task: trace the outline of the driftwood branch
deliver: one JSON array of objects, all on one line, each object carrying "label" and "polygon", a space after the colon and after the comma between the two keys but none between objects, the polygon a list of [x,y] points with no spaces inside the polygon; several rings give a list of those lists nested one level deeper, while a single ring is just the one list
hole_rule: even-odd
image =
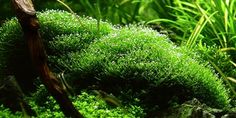
[{"label": "driftwood branch", "polygon": [[45,49],[44,50],[42,39],[39,32],[39,24],[38,20],[36,16],[36,12],[33,5],[31,0],[12,0],[14,11],[15,9],[16,15],[24,33],[24,38],[25,38],[27,42],[28,48],[31,58],[32,63],[35,68],[37,71],[43,83],[46,87],[47,89],[56,100],[59,104],[61,109],[66,117],[81,118],[82,118],[82,115],[77,111],[68,97],[65,90],[62,87],[62,86],[58,80],[53,74],[50,70],[47,64],[47,55]]}]

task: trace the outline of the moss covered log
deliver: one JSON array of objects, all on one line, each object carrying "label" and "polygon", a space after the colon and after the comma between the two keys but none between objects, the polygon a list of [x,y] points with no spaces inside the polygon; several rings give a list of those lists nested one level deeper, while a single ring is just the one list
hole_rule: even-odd
[{"label": "moss covered log", "polygon": [[[67,12],[50,10],[38,14],[41,27],[40,29],[47,51],[50,65],[54,72],[64,72],[68,75],[68,79],[72,79],[78,88],[83,87],[87,87],[94,84],[101,86],[106,90],[122,91],[122,89],[133,89],[137,92],[144,90],[151,96],[156,96],[151,100],[162,102],[161,98],[167,94],[173,94],[179,97],[184,96],[187,98],[196,98],[210,106],[220,108],[225,107],[229,105],[229,95],[221,80],[214,74],[211,69],[200,63],[195,59],[189,56],[186,52],[184,47],[178,47],[171,43],[168,38],[148,28],[140,26],[128,26],[124,27],[114,26],[105,22],[101,22],[98,29],[97,21],[91,18],[84,17],[79,19],[73,15]],[[30,85],[37,74],[33,70],[29,62],[29,58],[25,43],[22,37],[23,35],[19,26],[14,18],[4,24],[0,29],[0,78],[9,75],[15,75],[22,86]]]}]

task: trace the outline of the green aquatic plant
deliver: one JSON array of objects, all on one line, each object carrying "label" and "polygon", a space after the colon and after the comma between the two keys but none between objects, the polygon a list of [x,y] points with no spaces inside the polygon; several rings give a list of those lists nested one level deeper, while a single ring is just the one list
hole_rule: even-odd
[{"label": "green aquatic plant", "polygon": [[[119,118],[139,118],[144,117],[145,114],[140,106],[128,104],[124,106],[120,107],[111,107],[107,104],[101,99],[100,99],[91,93],[93,92],[83,91],[80,96],[74,96],[71,98],[73,103],[77,109],[80,109],[80,111],[83,115],[86,118],[110,117]],[[37,93],[31,98],[29,98],[31,106],[36,110],[38,114],[37,118],[59,118],[64,117],[63,113],[60,111],[60,107],[59,106],[53,98],[48,96],[42,96],[39,94],[44,94],[46,93],[42,91],[46,91],[45,87],[41,86],[41,87]],[[16,118],[23,117],[21,113],[19,112],[13,113],[8,109],[2,106],[0,106],[0,116],[4,118]],[[45,99],[45,104],[40,104],[36,102],[35,103],[35,99],[40,99],[44,101]]]},{"label": "green aquatic plant", "polygon": [[[168,95],[170,100],[174,96],[182,98],[190,99],[194,97],[210,106],[220,108],[229,106],[229,95],[221,80],[217,77],[211,69],[200,63],[196,59],[189,56],[185,47],[176,47],[166,36],[162,35],[155,31],[141,26],[129,26],[123,27],[113,26],[108,23],[100,21],[99,30],[97,28],[97,21],[91,18],[85,17],[80,18],[81,22],[78,22],[77,17],[69,12],[50,10],[37,14],[41,26],[40,30],[48,56],[49,65],[53,71],[58,73],[63,72],[67,74],[67,79],[74,82],[74,86],[80,89],[88,89],[89,86],[94,85],[110,92],[125,91],[129,90],[141,93],[145,91],[143,95],[148,96],[157,96],[157,98],[152,98],[152,101],[160,101]],[[24,40],[22,36],[21,29],[15,18],[5,23],[0,29],[0,78],[10,74],[15,75],[19,82],[24,81],[28,82],[38,75],[33,70],[29,62],[29,58]],[[169,94],[158,94],[167,92]],[[123,100],[123,103],[130,102]],[[83,111],[83,106],[79,109]]]}]

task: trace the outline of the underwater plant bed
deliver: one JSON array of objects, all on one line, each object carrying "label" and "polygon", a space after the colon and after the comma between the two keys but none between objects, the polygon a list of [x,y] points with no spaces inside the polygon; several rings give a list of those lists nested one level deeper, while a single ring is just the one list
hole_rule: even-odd
[{"label": "underwater plant bed", "polygon": [[[224,108],[229,106],[230,101],[228,91],[223,84],[222,80],[218,78],[216,74],[205,64],[201,63],[195,58],[194,54],[189,54],[186,47],[177,47],[169,40],[167,36],[161,34],[149,28],[142,26],[132,25],[123,27],[119,26],[114,26],[106,22],[100,21],[98,25],[97,20],[87,17],[79,17],[65,11],[51,10],[37,13],[40,24],[40,30],[48,56],[48,63],[53,72],[58,74],[63,73],[66,80],[74,90],[76,94],[74,98],[74,102],[81,101],[73,104],[79,104],[78,108],[84,116],[89,117],[92,112],[97,117],[96,115],[110,113],[110,117],[115,117],[114,114],[118,115],[123,114],[129,117],[143,117],[160,109],[168,108],[173,102],[182,103],[188,100],[195,98],[211,107],[218,108]],[[10,75],[15,76],[23,91],[34,91],[35,87],[33,84],[38,75],[32,68],[29,57],[20,26],[15,18],[13,18],[2,25],[0,29],[0,78]],[[101,102],[97,103],[89,99],[97,99],[92,95],[80,91],[92,91],[94,90],[103,92],[113,96],[120,101],[119,105],[114,102],[115,106],[111,107],[107,104]],[[95,108],[91,108],[86,111],[89,106],[93,107],[100,103],[105,106]],[[84,96],[84,100],[76,99],[80,95]],[[48,111],[58,109],[53,108]]]}]

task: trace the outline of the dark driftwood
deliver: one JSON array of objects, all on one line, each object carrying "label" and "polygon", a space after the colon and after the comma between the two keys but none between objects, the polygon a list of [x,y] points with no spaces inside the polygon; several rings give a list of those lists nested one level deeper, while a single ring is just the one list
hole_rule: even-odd
[{"label": "dark driftwood", "polygon": [[31,58],[32,63],[35,68],[40,76],[41,79],[47,89],[56,100],[59,104],[61,109],[66,117],[78,118],[82,118],[82,115],[77,111],[68,97],[65,91],[60,83],[50,70],[47,64],[47,56],[43,46],[43,44],[38,28],[39,30],[39,24],[38,20],[36,16],[36,12],[34,8],[31,0],[12,0],[13,6],[16,13],[16,15],[24,33],[24,37],[27,41],[28,48]]}]

